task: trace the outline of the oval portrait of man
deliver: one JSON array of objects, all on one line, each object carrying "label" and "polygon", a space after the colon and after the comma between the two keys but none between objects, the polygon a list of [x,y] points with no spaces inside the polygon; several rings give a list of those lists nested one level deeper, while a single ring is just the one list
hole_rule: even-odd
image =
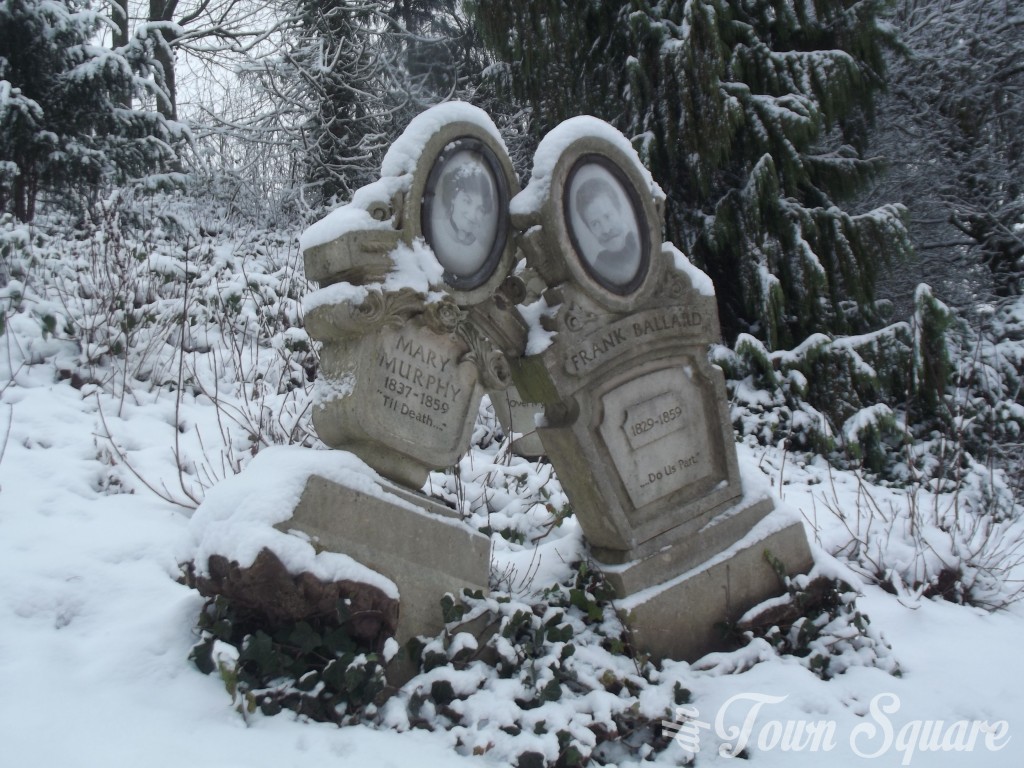
[{"label": "oval portrait of man", "polygon": [[458,289],[471,289],[484,283],[491,275],[501,257],[507,235],[507,226],[501,226],[507,217],[508,193],[504,180],[498,173],[498,165],[487,147],[477,140],[466,138],[452,143],[438,156],[426,184],[421,215],[424,236],[445,271],[445,282]]},{"label": "oval portrait of man", "polygon": [[631,192],[613,164],[597,156],[582,157],[570,173],[563,198],[568,229],[572,243],[587,273],[605,288],[619,294],[631,293],[642,281],[645,273],[647,245],[641,218]]}]

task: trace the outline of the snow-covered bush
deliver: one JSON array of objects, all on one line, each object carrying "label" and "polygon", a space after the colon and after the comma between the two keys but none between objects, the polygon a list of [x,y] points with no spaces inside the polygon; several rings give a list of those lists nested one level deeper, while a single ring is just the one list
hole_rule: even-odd
[{"label": "snow-covered bush", "polygon": [[[858,474],[844,474],[841,480],[817,462],[812,466],[786,470],[793,478],[802,478],[804,472],[820,475],[815,480],[823,489],[815,495],[817,507],[831,518],[826,524],[819,524],[823,545],[832,553],[849,564],[858,574],[909,600],[936,597],[995,610],[1024,597],[1024,588],[1013,572],[1024,564],[1024,520],[1003,475],[974,462],[965,467],[956,483],[919,478],[902,487],[880,488],[869,484]],[[927,448],[919,445],[914,449],[926,454]]]},{"label": "snow-covered bush", "polygon": [[739,674],[779,655],[790,655],[823,680],[843,673],[850,668],[868,666],[899,675],[899,667],[888,645],[857,609],[853,592],[839,581],[819,573],[791,581],[788,595],[751,609],[734,638],[737,650],[711,654],[691,665],[675,662],[656,664],[632,647],[629,630],[616,610],[612,592],[599,572],[585,560],[565,569],[563,581],[521,597],[496,591],[486,598],[478,594],[463,596],[464,607],[448,601],[447,630],[436,638],[424,638],[419,652],[421,671],[382,707],[376,723],[401,731],[416,728],[448,731],[460,753],[486,754],[507,764],[538,766],[602,765],[652,757],[671,746],[673,732],[664,726],[673,720],[675,707],[691,702],[691,688],[711,677]]},{"label": "snow-covered bush", "polygon": [[[671,740],[661,736],[660,723],[671,712],[641,706],[642,691],[651,686],[655,667],[631,649],[628,632],[616,614],[611,591],[599,573],[581,562],[566,580],[520,600],[507,594],[464,596],[462,610],[450,613],[450,629],[436,638],[426,638],[419,651],[421,673],[404,686],[381,710],[380,724],[402,731],[413,728],[450,731],[458,750],[467,754],[487,754],[516,765],[569,766],[615,762],[615,757],[666,748]],[[674,702],[684,703],[680,692]]]},{"label": "snow-covered bush", "polygon": [[771,560],[780,578],[787,590],[782,596],[767,601],[749,611],[732,627],[744,644],[755,643],[758,638],[768,642],[778,653],[798,657],[807,668],[823,679],[830,679],[855,666],[873,666],[898,676],[901,670],[888,645],[877,631],[870,627],[870,619],[856,608],[856,590],[839,578],[827,576],[817,570],[790,578],[781,563]]},{"label": "snow-covered bush", "polygon": [[819,333],[793,350],[770,352],[752,336],[741,336],[732,350],[718,346],[712,357],[726,372],[735,430],[746,441],[807,456],[819,454],[837,466],[866,472],[877,481],[902,490],[899,502],[885,506],[862,494],[853,508],[836,498],[823,498],[824,504],[842,521],[850,536],[832,542],[832,551],[853,561],[862,573],[891,588],[997,608],[1021,594],[1005,581],[1022,556],[1009,532],[1021,517],[1021,488],[1012,486],[1009,478],[1020,477],[1020,440],[1024,429],[1024,358],[1018,341],[1024,337],[1024,308],[1018,302],[985,312],[985,324],[976,328],[956,317],[922,285],[916,293],[914,318],[864,335],[832,339]]},{"label": "snow-covered bush", "polygon": [[[55,374],[98,401],[100,452],[113,467],[108,490],[146,486],[178,504],[196,506],[205,489],[229,473],[238,472],[249,457],[268,444],[317,442],[309,424],[312,384],[317,368],[317,354],[301,325],[301,299],[308,290],[293,233],[254,229],[234,230],[224,222],[193,210],[189,201],[174,197],[136,198],[114,193],[71,229],[57,216],[38,217],[31,229],[7,219],[0,226],[0,252],[8,279],[2,310],[5,325],[16,325],[17,334],[5,335],[5,366],[13,377],[24,366],[52,365]],[[168,434],[180,472],[169,491],[166,478],[150,476],[145,463],[132,453],[129,418],[138,407],[161,413],[166,405]],[[190,423],[181,407],[196,400],[216,404],[215,417],[202,424]]]},{"label": "snow-covered bush", "polygon": [[712,360],[724,369],[733,403],[733,423],[739,437],[753,437],[760,445],[783,445],[790,450],[827,455],[835,460],[860,462],[878,473],[887,469],[904,443],[904,422],[896,417],[893,405],[907,403],[906,393],[914,387],[915,334],[910,323],[898,323],[872,333],[835,339],[816,333],[794,349],[770,352],[753,336],[741,335],[732,349],[716,346]]}]

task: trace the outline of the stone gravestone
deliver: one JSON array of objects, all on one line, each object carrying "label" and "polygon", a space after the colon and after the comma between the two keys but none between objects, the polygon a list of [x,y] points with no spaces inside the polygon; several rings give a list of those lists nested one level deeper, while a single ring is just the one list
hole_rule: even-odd
[{"label": "stone gravestone", "polygon": [[305,301],[305,324],[310,337],[322,342],[321,367],[314,398],[313,421],[319,436],[327,445],[352,452],[391,481],[385,489],[403,501],[397,504],[315,476],[309,481],[287,527],[301,531],[326,549],[346,554],[395,581],[400,595],[399,643],[417,634],[435,634],[442,626],[439,601],[447,591],[459,595],[463,587],[488,590],[490,539],[460,522],[450,509],[419,494],[430,470],[452,466],[466,450],[484,389],[501,391],[510,383],[506,351],[518,355],[525,343],[525,328],[514,308],[522,292],[510,275],[514,262],[514,244],[509,236],[508,203],[518,191],[517,180],[498,132],[483,112],[466,104],[448,103],[431,109],[415,118],[384,159],[381,179],[357,191],[351,203],[308,229],[301,238],[307,276],[322,286]]},{"label": "stone gravestone", "polygon": [[[527,458],[536,458],[544,455],[544,448],[537,433],[536,426],[537,417],[543,414],[543,405],[525,400],[512,382],[504,390],[492,390],[488,392],[496,417],[506,434],[511,437],[515,435],[510,447],[514,454]],[[518,277],[522,285],[519,304],[534,304],[546,288],[542,279],[530,268],[521,271]],[[511,359],[521,357],[525,350],[525,338],[518,338],[518,347],[509,350]]]},{"label": "stone gravestone", "polygon": [[712,283],[671,244],[661,242],[663,197],[624,136],[595,118],[573,118],[552,131],[539,145],[530,184],[512,203],[512,218],[528,263],[549,285],[524,358],[513,361],[513,379],[523,399],[544,404],[544,424],[537,432],[576,513],[592,551],[629,613],[636,644],[656,657],[693,658],[715,648],[717,622],[737,618],[746,609],[781,590],[777,577],[763,554],[770,550],[793,574],[810,567],[810,554],[801,523],[775,512],[771,500],[744,495],[721,371],[708,363],[708,346],[721,338]]},{"label": "stone gravestone", "polygon": [[496,390],[489,393],[496,417],[508,435],[517,434],[510,447],[516,455],[528,458],[544,456],[544,448],[537,432],[536,416],[544,410],[541,404],[525,401],[514,385],[502,390]]}]

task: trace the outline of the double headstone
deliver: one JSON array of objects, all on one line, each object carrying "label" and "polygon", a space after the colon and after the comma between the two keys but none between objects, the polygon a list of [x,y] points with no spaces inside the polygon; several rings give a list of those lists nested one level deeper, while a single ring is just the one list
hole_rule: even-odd
[{"label": "double headstone", "polygon": [[[530,185],[522,192],[494,125],[481,111],[463,104],[444,104],[416,117],[385,158],[380,179],[355,193],[352,202],[307,230],[302,240],[307,276],[322,286],[306,300],[306,330],[323,345],[312,420],[327,445],[351,451],[381,474],[383,494],[312,477],[286,527],[299,530],[326,549],[347,554],[396,582],[401,597],[398,640],[440,629],[439,599],[444,593],[488,587],[489,540],[419,492],[430,470],[451,466],[467,448],[478,406],[486,390],[497,408],[508,405],[509,430],[532,434],[523,452],[546,453],[568,495],[593,552],[629,613],[637,644],[655,656],[692,657],[714,647],[714,626],[779,590],[774,571],[762,555],[768,549],[794,573],[810,565],[810,556],[801,525],[774,512],[771,500],[743,493],[721,371],[708,363],[708,346],[720,339],[715,298],[711,281],[661,236],[663,197],[625,137],[593,117],[572,119],[550,133],[537,150]],[[522,252],[527,268],[515,270]]]}]

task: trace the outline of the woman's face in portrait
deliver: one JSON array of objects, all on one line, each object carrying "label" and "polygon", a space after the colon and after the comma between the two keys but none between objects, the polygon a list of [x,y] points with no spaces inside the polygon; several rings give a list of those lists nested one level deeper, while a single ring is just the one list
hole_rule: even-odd
[{"label": "woman's face in portrait", "polygon": [[445,279],[448,284],[461,290],[473,289],[490,278],[503,254],[507,241],[507,208],[509,199],[507,182],[499,176],[500,167],[491,150],[474,140],[461,139],[447,147],[435,162],[424,189],[422,220],[425,239],[445,272]]},{"label": "woman's face in portrait", "polygon": [[452,224],[461,242],[466,243],[474,242],[477,238],[480,226],[484,219],[486,214],[484,202],[481,196],[462,189],[453,198],[450,216]]}]

